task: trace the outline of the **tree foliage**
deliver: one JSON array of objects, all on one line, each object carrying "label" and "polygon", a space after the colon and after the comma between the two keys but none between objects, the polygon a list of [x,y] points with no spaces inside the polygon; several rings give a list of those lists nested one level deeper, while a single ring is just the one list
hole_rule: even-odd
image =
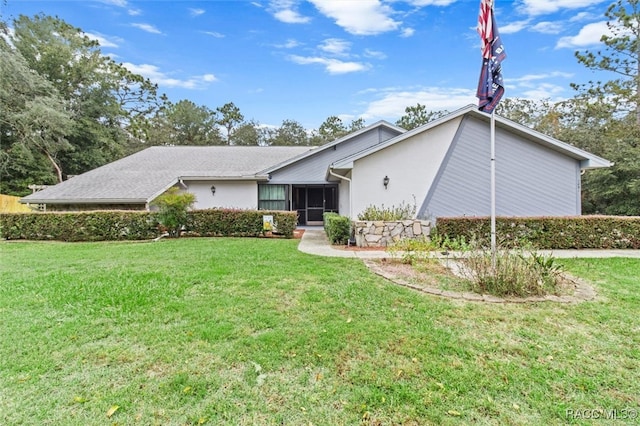
[{"label": "tree foliage", "polygon": [[231,141],[231,145],[248,146],[258,146],[265,145],[264,136],[265,132],[256,121],[251,120],[251,121],[244,122],[237,126],[232,135]]},{"label": "tree foliage", "polygon": [[71,116],[67,111],[67,103],[49,81],[30,68],[26,60],[19,51],[11,47],[4,38],[0,37],[0,103],[2,111],[0,115],[0,138],[2,142],[0,153],[0,188],[3,193],[16,194],[24,193],[29,184],[34,183],[24,178],[33,170],[37,170],[42,183],[54,183],[62,180],[62,172],[58,156],[64,151],[72,148],[66,137],[72,126]]},{"label": "tree foliage", "polygon": [[310,139],[306,129],[298,122],[294,120],[284,120],[279,128],[275,130],[274,134],[270,140],[270,145],[291,146],[304,146],[309,145]]},{"label": "tree foliage", "polygon": [[157,112],[151,120],[147,135],[147,140],[150,145],[225,145],[217,125],[216,112],[205,106],[199,106],[188,100],[182,100],[175,104],[168,102],[161,108]]},{"label": "tree foliage", "polygon": [[[20,16],[13,21],[13,33],[6,32],[2,43],[3,67],[11,68],[13,76],[5,79],[8,74],[3,72],[3,108],[12,112],[3,125],[2,162],[22,164],[27,168],[3,167],[0,182],[11,177],[12,182],[49,183],[62,181],[66,176],[81,173],[119,158],[126,153],[135,135],[145,128],[146,118],[158,106],[157,88],[146,79],[129,71],[101,53],[98,42],[90,39],[80,30],[57,18],[41,15],[32,17]],[[26,187],[6,188],[16,195],[25,195]],[[50,165],[49,170],[41,170],[43,156]],[[27,101],[21,102],[19,96],[30,93]]]},{"label": "tree foliage", "polygon": [[405,114],[401,118],[396,121],[396,125],[407,130],[411,130],[442,117],[447,114],[447,111],[427,111],[426,106],[417,103],[415,106],[409,106],[405,108]]},{"label": "tree foliage", "polygon": [[317,135],[321,143],[331,142],[332,141],[340,138],[348,134],[364,128],[365,122],[363,118],[359,118],[351,121],[351,123],[347,126],[338,116],[330,116],[321,124],[318,130]]},{"label": "tree foliage", "polygon": [[610,5],[605,14],[610,34],[603,34],[600,41],[606,46],[604,50],[576,52],[576,57],[580,63],[591,69],[613,73],[616,77],[607,81],[592,81],[587,85],[573,85],[576,89],[585,91],[590,98],[594,101],[610,103],[617,106],[618,112],[635,112],[636,124],[640,127],[640,0],[620,0]]},{"label": "tree foliage", "polygon": [[229,102],[218,108],[215,110],[222,116],[218,119],[218,123],[226,130],[226,136],[227,144],[231,145],[233,137],[234,130],[244,121],[244,117],[237,106],[233,102]]},{"label": "tree foliage", "polygon": [[182,228],[187,224],[188,214],[188,210],[192,207],[196,200],[195,194],[187,192],[182,192],[176,187],[171,187],[163,194],[154,200],[151,204],[158,209],[157,217],[158,221],[168,232],[171,237],[180,237]]}]

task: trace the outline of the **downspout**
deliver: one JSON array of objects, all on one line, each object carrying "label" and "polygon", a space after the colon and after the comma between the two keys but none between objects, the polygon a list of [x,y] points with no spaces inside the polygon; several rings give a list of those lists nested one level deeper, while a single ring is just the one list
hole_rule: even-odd
[{"label": "downspout", "polygon": [[329,174],[342,180],[349,182],[349,202],[350,216],[349,214],[350,220],[353,216],[352,201],[352,192],[351,179],[341,175],[339,175],[333,172],[333,168],[331,166],[329,169]]}]

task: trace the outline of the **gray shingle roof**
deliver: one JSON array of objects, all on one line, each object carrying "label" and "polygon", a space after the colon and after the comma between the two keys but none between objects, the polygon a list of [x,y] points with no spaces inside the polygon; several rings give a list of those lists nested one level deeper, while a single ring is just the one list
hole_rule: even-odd
[{"label": "gray shingle roof", "polygon": [[252,147],[230,146],[154,146],[124,158],[72,178],[61,183],[25,197],[21,200],[31,203],[99,203],[104,202],[141,203],[150,201],[165,190],[179,179],[192,177],[216,179],[257,179],[259,172],[314,148],[311,147]]}]

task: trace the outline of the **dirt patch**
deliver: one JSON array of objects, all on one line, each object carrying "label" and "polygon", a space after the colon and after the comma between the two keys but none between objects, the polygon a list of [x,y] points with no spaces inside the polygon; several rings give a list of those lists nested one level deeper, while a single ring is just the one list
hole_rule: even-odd
[{"label": "dirt patch", "polygon": [[520,303],[550,301],[566,303],[572,303],[595,299],[597,295],[593,287],[584,281],[568,274],[562,274],[558,294],[552,295],[527,297],[523,298],[509,297],[499,297],[471,292],[463,280],[455,273],[456,267],[452,264],[455,260],[447,259],[437,259],[418,265],[407,264],[397,259],[368,259],[364,262],[373,272],[397,284],[433,295],[479,302],[504,303]]}]

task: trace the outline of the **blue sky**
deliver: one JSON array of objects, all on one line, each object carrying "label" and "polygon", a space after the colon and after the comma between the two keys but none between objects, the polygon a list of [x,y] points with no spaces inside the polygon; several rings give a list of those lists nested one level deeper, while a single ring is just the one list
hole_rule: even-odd
[{"label": "blue sky", "polygon": [[[150,1],[118,0],[86,1],[50,1],[9,0],[1,6],[3,19],[40,13],[56,16],[79,28],[100,42],[103,51],[135,72],[151,79],[174,102],[186,99],[213,109],[232,101],[246,117],[265,125],[280,126],[283,120],[295,120],[308,128],[317,128],[328,116],[337,115],[346,123],[362,116],[368,125],[382,119],[394,122],[404,113],[405,107],[421,103],[431,110],[453,110],[477,101],[475,93],[481,63],[480,44],[476,29],[480,0],[394,0]],[[574,56],[575,50],[598,49],[600,36],[607,31],[603,14],[612,0],[495,0],[495,14],[507,54],[503,69],[507,97],[558,100],[574,96],[569,83],[585,83],[599,77],[578,63]]]}]

